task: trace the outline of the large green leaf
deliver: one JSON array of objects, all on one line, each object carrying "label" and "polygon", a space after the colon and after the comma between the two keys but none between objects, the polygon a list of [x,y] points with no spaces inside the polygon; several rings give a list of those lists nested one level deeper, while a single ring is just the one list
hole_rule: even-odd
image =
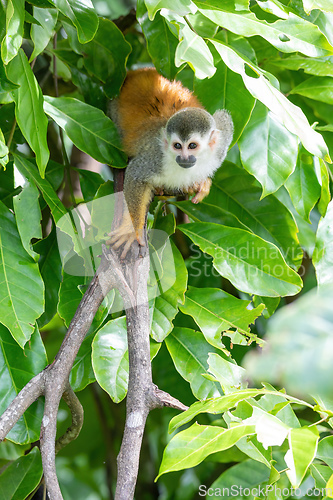
[{"label": "large green leaf", "polygon": [[[321,135],[313,130],[310,126],[305,115],[301,109],[293,104],[272,84],[268,78],[270,76],[237,52],[220,41],[211,41],[220,54],[226,65],[233,71],[241,75],[245,85],[251,94],[271,110],[291,133],[298,136],[308,151],[315,155],[323,158],[329,160],[327,147]],[[248,70],[252,70],[253,76],[248,75]]]},{"label": "large green leaf", "polygon": [[17,227],[21,238],[22,244],[27,253],[35,260],[38,260],[38,255],[33,249],[32,251],[31,242],[32,238],[41,239],[42,237],[42,231],[40,223],[41,219],[41,213],[39,203],[39,192],[35,184],[32,182],[27,181],[20,194],[16,195],[13,199],[14,208]]},{"label": "large green leaf", "polygon": [[309,215],[321,195],[321,175],[319,161],[308,154],[302,147],[299,152],[295,169],[288,179],[285,185],[289,193],[294,206],[299,214],[302,216],[305,221],[310,222]]},{"label": "large green leaf", "polygon": [[[213,483],[210,488],[218,493],[222,491],[227,493],[223,496],[225,500],[231,500],[234,498],[240,499],[259,498],[251,496],[246,498],[242,493],[254,490],[260,491],[258,490],[262,484],[266,485],[270,477],[270,469],[265,465],[259,462],[252,460],[245,460],[245,461],[232,466],[222,473]],[[212,500],[219,498],[213,495]],[[275,493],[271,498],[276,498]],[[206,489],[202,489],[203,493]]]},{"label": "large green leaf", "polygon": [[239,146],[242,162],[247,171],[256,177],[263,187],[263,197],[276,191],[284,183],[295,168],[298,151],[298,141],[296,136],[288,131],[281,123],[272,112],[269,112],[267,108],[261,103],[258,100],[249,121],[239,141]]},{"label": "large green leaf", "polygon": [[0,496],[2,500],[21,500],[27,498],[32,491],[37,487],[42,477],[43,472],[40,451],[36,445],[28,454],[19,458],[10,464],[0,476]]},{"label": "large green leaf", "polygon": [[[234,134],[232,144],[236,143],[251,115],[255,100],[248,90],[244,87],[241,76],[230,69],[221,59],[219,55],[217,55],[214,49],[214,63],[216,67],[216,72],[211,78],[203,81],[195,78],[194,89],[196,95],[200,101],[210,113],[214,113],[217,109],[227,109],[231,114],[234,125]],[[235,88],[237,88],[237,98],[235,98]]]},{"label": "large green leaf", "polygon": [[194,403],[189,409],[173,418],[170,423],[169,428],[170,433],[181,426],[189,422],[197,415],[201,413],[211,413],[213,414],[222,413],[237,406],[239,402],[255,397],[259,395],[271,394],[277,397],[283,398],[281,401],[287,400],[313,408],[312,406],[305,402],[289,396],[281,392],[264,389],[242,389],[235,391],[231,394],[205,401],[199,401]]},{"label": "large green leaf", "polygon": [[90,0],[49,0],[60,12],[70,19],[76,28],[80,42],[83,43],[89,42],[94,36],[97,30],[99,21],[93,5]]},{"label": "large green leaf", "polygon": [[52,213],[54,219],[56,223],[64,216],[68,213],[66,209],[60,200],[52,186],[48,180],[41,177],[37,170],[35,165],[31,161],[24,157],[18,155],[14,155],[15,165],[24,177],[28,178],[28,180],[35,182],[35,183],[41,192],[45,201],[49,207]]},{"label": "large green leaf", "polygon": [[309,466],[312,462],[316,455],[319,433],[316,427],[312,426],[313,427],[304,427],[291,430],[288,439],[290,448],[289,449],[285,456],[285,461],[288,467],[287,475],[293,487],[294,488],[298,488],[302,481]]},{"label": "large green leaf", "polygon": [[255,425],[245,425],[241,424],[227,429],[215,426],[201,425],[196,423],[187,429],[175,435],[168,444],[164,451],[158,477],[165,473],[193,467],[202,462],[209,455],[229,448],[242,438],[255,433]]},{"label": "large green leaf", "polygon": [[[318,77],[329,76],[333,77],[333,61],[329,59],[325,58],[309,58],[304,56],[298,55],[292,55],[292,56],[270,60],[269,63],[280,68],[288,69],[298,71],[296,70],[302,69],[304,73],[316,75]],[[308,97],[313,98],[312,95]]]},{"label": "large green leaf", "polygon": [[195,73],[196,77],[200,79],[208,78],[213,76],[216,70],[214,63],[213,57],[208,47],[203,39],[195,33],[186,25],[184,25],[181,30],[180,36],[180,40],[175,53],[175,63],[177,67],[181,66],[184,63],[188,63]]},{"label": "large green leaf", "polygon": [[333,104],[333,77],[326,77],[314,76],[304,81],[290,91],[290,94],[297,94],[329,104]]},{"label": "large green leaf", "polygon": [[[45,349],[38,330],[36,327],[29,343],[23,349],[18,345],[4,326],[0,325],[0,373],[1,377],[0,392],[0,414],[2,414],[19,392],[31,379],[45,368],[47,361]],[[43,411],[43,402],[40,399],[29,407],[6,437],[13,442],[22,444],[29,443],[39,440],[40,428]]]},{"label": "large green leaf", "polygon": [[73,29],[69,26],[65,24],[65,29],[69,36],[73,49],[84,56],[83,61],[85,67],[91,75],[96,76],[100,81],[104,83],[104,90],[109,98],[113,98],[117,95],[126,75],[126,65],[128,56],[131,51],[131,46],[125,39],[123,34],[113,22],[107,19],[100,18],[98,29],[94,38],[89,42],[85,44],[80,44]]},{"label": "large green leaf", "polygon": [[23,36],[24,24],[25,10],[24,12],[25,0],[8,0],[6,7],[6,34],[1,45],[1,56],[4,63],[7,64],[16,56],[21,46]]},{"label": "large green leaf", "polygon": [[49,157],[49,152],[46,138],[48,121],[43,110],[43,99],[41,90],[28,62],[28,59],[21,48],[17,55],[7,66],[8,77],[14,82],[21,86],[18,89],[13,91],[13,95],[15,102],[15,113],[18,124],[25,138],[36,155],[37,164],[42,177],[44,177],[45,170]]},{"label": "large green leaf", "polygon": [[318,9],[322,10],[326,12],[333,12],[333,6],[331,0],[303,0],[303,4],[305,12],[308,14],[314,9]]},{"label": "large green leaf", "polygon": [[220,384],[224,393],[227,394],[233,393],[235,389],[244,388],[245,384],[245,370],[241,367],[236,364],[232,363],[226,359],[219,355],[215,353],[209,353],[208,359],[209,371]]},{"label": "large green leaf", "polygon": [[137,17],[147,42],[147,50],[156,68],[162,75],[171,80],[174,78],[178,70],[175,65],[174,60],[175,51],[178,44],[178,40],[169,28],[167,21],[158,11],[153,21],[149,20],[147,11],[144,6],[144,0],[139,0],[137,4]]},{"label": "large green leaf", "polygon": [[273,245],[253,234],[238,228],[232,228],[209,223],[193,223],[179,227],[201,250],[213,256],[213,265],[222,276],[230,280],[236,288],[247,293],[274,297],[298,294],[302,287],[302,281],[297,273],[288,267],[279,250]]},{"label": "large green leaf", "polygon": [[40,272],[45,286],[45,310],[41,317],[37,319],[39,327],[43,326],[49,322],[53,318],[57,311],[58,295],[60,285],[62,277],[61,273],[62,265],[58,247],[55,225],[48,236],[34,245],[34,248],[40,256],[39,263]]},{"label": "large green leaf", "polygon": [[316,271],[317,279],[319,286],[333,283],[333,202],[329,203],[326,216],[322,218],[319,223],[316,238],[316,244],[313,256],[313,261]]},{"label": "large green leaf", "polygon": [[128,382],[128,359],[127,340],[126,317],[121,317],[109,322],[100,329],[96,335],[92,344],[92,362],[95,375],[99,384],[110,396],[114,402],[119,402],[123,400],[126,395]]},{"label": "large green leaf", "polygon": [[192,0],[144,0],[147,8],[148,9],[149,19],[153,20],[157,12],[163,8],[168,9],[175,12],[179,15],[182,16],[192,12],[193,13],[197,10],[193,4]]},{"label": "large green leaf", "polygon": [[291,305],[281,308],[270,320],[267,334],[265,338],[266,343],[261,354],[253,351],[246,355],[243,364],[248,371],[249,377],[255,381],[266,381],[286,388],[287,392],[303,395],[306,399],[311,394],[317,394],[323,397],[330,397],[332,391],[333,369],[329,354],[333,348],[332,332],[333,328],[333,313],[332,309],[333,291],[332,286],[326,285],[307,293]]},{"label": "large green leaf", "polygon": [[38,24],[31,24],[31,38],[34,44],[34,49],[30,57],[30,62],[41,53],[45,48],[52,37],[57,20],[58,16],[58,11],[55,9],[50,8],[50,9],[41,8],[34,6],[33,11],[34,18],[40,23]]},{"label": "large green leaf", "polygon": [[[278,247],[282,253],[287,263],[293,267],[298,268],[302,260],[302,252],[298,242],[297,234],[298,230],[297,226],[293,217],[287,208],[273,195],[268,196],[264,199],[260,199],[261,189],[256,186],[255,179],[244,170],[229,162],[225,162],[222,168],[218,170],[214,177],[209,196],[205,200],[208,204],[216,205],[234,215],[250,230],[255,234],[272,243]],[[232,227],[239,227],[232,223]]]},{"label": "large green leaf", "polygon": [[150,272],[156,274],[155,282],[150,284],[148,289],[151,327],[151,335],[156,341],[161,342],[169,333],[173,327],[172,322],[176,315],[178,310],[178,305],[183,302],[187,284],[187,272],[183,257],[175,245],[167,240],[167,248],[164,249],[159,260],[159,253],[151,254],[151,263]]},{"label": "large green leaf", "polygon": [[333,436],[331,435],[332,436],[327,436],[320,440],[318,444],[317,454],[317,458],[325,462],[329,466],[333,469]]},{"label": "large green leaf", "polygon": [[92,343],[95,333],[87,335],[81,345],[73,365],[70,375],[70,384],[74,391],[81,391],[88,385],[96,380],[92,365]]},{"label": "large green leaf", "polygon": [[70,97],[63,97],[57,98],[46,96],[44,98],[44,108],[46,113],[53,118],[60,127],[65,131],[68,136],[77,147],[102,163],[106,163],[118,167],[124,167],[126,164],[126,156],[120,149],[120,140],[115,125],[101,110]]},{"label": "large green leaf", "polygon": [[185,303],[180,308],[182,312],[193,317],[193,318],[204,334],[207,341],[218,348],[222,348],[221,334],[226,330],[230,329],[235,329],[247,337],[250,333],[250,326],[261,313],[264,308],[263,303],[256,308],[248,309],[251,301],[241,300],[219,289],[190,287],[185,296]]},{"label": "large green leaf", "polygon": [[272,23],[257,18],[253,12],[233,12],[229,9],[225,9],[223,4],[218,0],[209,0],[209,2],[204,2],[201,0],[195,0],[196,5],[198,6],[201,13],[217,24],[230,31],[239,35],[249,37],[258,35],[265,39],[280,51],[285,52],[300,52],[311,57],[325,56],[333,54],[333,48],[318,28],[312,24],[290,12],[287,19],[279,20]]},{"label": "large green leaf", "polygon": [[23,347],[33,332],[36,319],[42,314],[44,303],[44,286],[39,272],[37,263],[27,254],[22,244],[15,222],[13,215],[1,201],[0,203],[0,294],[1,298],[0,307],[0,322],[8,328],[19,345]]},{"label": "large green leaf", "polygon": [[221,389],[217,383],[204,377],[203,374],[208,374],[208,355],[212,352],[217,353],[222,352],[207,343],[202,333],[186,328],[175,328],[169,336],[165,339],[166,344],[177,370],[183,378],[190,383],[193,394],[199,399],[205,399],[221,395]]}]

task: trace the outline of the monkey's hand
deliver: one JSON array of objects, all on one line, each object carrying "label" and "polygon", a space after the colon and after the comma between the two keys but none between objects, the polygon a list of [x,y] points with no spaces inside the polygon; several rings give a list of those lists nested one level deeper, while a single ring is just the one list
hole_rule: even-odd
[{"label": "monkey's hand", "polygon": [[124,244],[123,250],[120,258],[125,259],[129,249],[134,241],[137,240],[140,246],[145,246],[145,243],[143,233],[143,229],[139,228],[135,231],[129,212],[123,216],[122,224],[118,228],[108,234],[109,238],[105,243],[112,245],[116,249],[120,248],[120,246]]},{"label": "monkey's hand", "polygon": [[194,197],[193,197],[191,201],[196,204],[202,201],[209,193],[212,182],[210,178],[206,179],[200,183],[195,183],[189,190],[188,188],[188,193],[191,194],[196,193]]}]

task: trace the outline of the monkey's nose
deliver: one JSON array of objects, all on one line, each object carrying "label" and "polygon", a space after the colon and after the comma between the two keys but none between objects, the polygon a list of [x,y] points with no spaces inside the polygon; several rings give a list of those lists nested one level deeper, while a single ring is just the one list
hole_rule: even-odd
[{"label": "monkey's nose", "polygon": [[180,167],[181,166],[183,168],[190,168],[194,166],[196,162],[196,157],[193,155],[189,155],[188,158],[183,158],[185,157],[179,155],[176,157],[176,161]]}]

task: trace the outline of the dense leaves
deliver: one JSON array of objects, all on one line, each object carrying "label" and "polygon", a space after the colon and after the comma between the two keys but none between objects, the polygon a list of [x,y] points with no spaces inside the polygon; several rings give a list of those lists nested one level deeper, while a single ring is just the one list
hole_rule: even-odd
[{"label": "dense leaves", "polygon": [[[117,127],[117,117],[110,118],[108,100],[118,95],[128,70],[153,64],[166,78],[182,80],[211,114],[224,107],[232,114],[235,135],[226,161],[213,178],[209,195],[198,206],[187,199],[156,197],[148,215],[150,266],[148,289],[153,377],[157,385],[190,407],[176,415],[170,423],[171,438],[165,437],[170,416],[166,409],[149,415],[137,498],[191,500],[196,497],[283,500],[293,497],[291,487],[304,498],[314,498],[310,488],[330,488],[333,484],[332,330],[333,208],[331,199],[333,138],[333,10],[331,0],[278,1],[246,0],[140,0],[136,1],[10,0],[0,3],[0,410],[1,414],[26,383],[46,366],[54,357],[100,259],[101,247],[111,226],[117,204],[111,168],[127,166]],[[76,358],[69,381],[82,400],[86,420],[80,437],[56,460],[64,498],[113,498],[113,469],[125,418],[120,402],[126,397],[128,376],[126,320],[120,295],[112,290],[102,303]],[[31,498],[42,474],[39,450],[31,444],[39,439],[43,400],[38,400],[28,409],[0,446],[0,498],[21,500]],[[71,424],[66,406],[59,409],[59,433]],[[160,478],[153,490],[153,476]]]}]

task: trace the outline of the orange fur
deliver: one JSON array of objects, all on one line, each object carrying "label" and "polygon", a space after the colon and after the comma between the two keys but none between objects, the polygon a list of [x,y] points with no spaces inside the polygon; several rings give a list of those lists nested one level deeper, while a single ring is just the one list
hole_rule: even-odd
[{"label": "orange fur", "polygon": [[175,81],[171,82],[162,76],[158,74],[156,70],[152,68],[146,68],[128,72],[127,76],[118,99],[117,110],[117,118],[122,134],[122,140],[124,151],[130,156],[135,156],[141,141],[142,136],[147,132],[165,125],[167,121],[173,114],[181,109],[188,107],[203,107],[194,95],[179,82]]}]

